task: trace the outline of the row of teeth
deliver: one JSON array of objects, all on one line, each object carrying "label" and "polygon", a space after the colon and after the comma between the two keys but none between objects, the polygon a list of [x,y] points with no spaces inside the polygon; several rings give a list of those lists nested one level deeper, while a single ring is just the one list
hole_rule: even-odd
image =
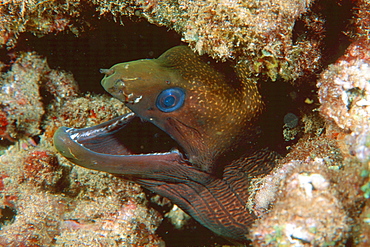
[{"label": "row of teeth", "polygon": [[122,123],[124,123],[131,117],[135,115],[135,114],[131,112],[125,115],[124,116],[113,123],[109,125],[102,128],[93,129],[89,131],[87,131],[79,132],[79,129],[76,129],[70,128],[65,131],[70,134],[70,138],[74,141],[77,141],[78,138],[93,135],[99,135],[99,133],[104,132],[108,132],[116,128],[116,126],[122,125]]},{"label": "row of teeth", "polygon": [[134,97],[134,94],[132,93],[128,94],[125,92],[126,86],[125,81],[133,81],[139,79],[136,77],[134,78],[124,78],[118,79],[115,84],[121,88],[122,88],[123,95],[127,98],[124,100],[128,103],[134,104],[138,103],[142,99],[142,95],[139,96],[134,99],[130,99]]},{"label": "row of teeth", "polygon": [[[124,123],[130,118],[134,116],[135,114],[131,112],[123,116],[119,119],[113,123],[109,125],[102,128],[94,129],[89,131],[79,132],[78,133],[78,129],[76,129],[70,128],[65,131],[69,134],[71,139],[82,146],[84,146],[76,141],[81,137],[83,137],[93,135],[99,135],[99,133],[104,132],[108,132],[116,128],[116,126],[122,125],[122,123]],[[158,153],[140,154],[134,154],[139,156],[156,155],[164,155],[174,153],[181,155],[180,151],[175,148],[171,150],[172,151],[162,153]]]}]

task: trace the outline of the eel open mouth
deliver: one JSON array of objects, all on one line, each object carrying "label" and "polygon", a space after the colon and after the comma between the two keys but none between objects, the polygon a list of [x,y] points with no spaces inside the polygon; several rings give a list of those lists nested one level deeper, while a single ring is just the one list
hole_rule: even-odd
[{"label": "eel open mouth", "polygon": [[[177,149],[170,151],[163,150],[164,147],[170,149],[177,146],[175,141],[155,126],[148,123],[158,129],[156,133],[152,133],[153,136],[167,136],[161,145],[154,145],[158,148],[147,153],[144,153],[153,147],[145,147],[145,145],[153,141],[144,141],[139,137],[134,141],[132,137],[125,139],[125,132],[133,132],[129,128],[130,123],[141,121],[135,113],[131,112],[95,126],[81,129],[62,127],[57,130],[54,136],[54,144],[58,151],[65,157],[74,163],[87,168],[117,174],[136,175],[142,177],[149,173],[158,172],[163,162],[171,161],[172,162],[177,161],[181,164],[184,160],[181,153]],[[134,143],[141,143],[141,145],[131,145]]]}]

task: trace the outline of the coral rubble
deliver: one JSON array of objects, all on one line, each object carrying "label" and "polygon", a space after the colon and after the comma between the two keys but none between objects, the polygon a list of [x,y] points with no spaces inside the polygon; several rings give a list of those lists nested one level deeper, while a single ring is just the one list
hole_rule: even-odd
[{"label": "coral rubble", "polygon": [[6,138],[13,141],[22,137],[29,136],[35,136],[41,133],[42,118],[45,113],[43,99],[40,90],[44,87],[57,100],[64,98],[68,98],[77,95],[78,87],[71,74],[55,70],[50,69],[45,59],[31,52],[32,53],[22,53],[17,56],[10,67],[8,72],[1,74],[1,79],[0,83],[1,91],[0,98],[1,106],[0,104],[1,128],[0,137]]}]

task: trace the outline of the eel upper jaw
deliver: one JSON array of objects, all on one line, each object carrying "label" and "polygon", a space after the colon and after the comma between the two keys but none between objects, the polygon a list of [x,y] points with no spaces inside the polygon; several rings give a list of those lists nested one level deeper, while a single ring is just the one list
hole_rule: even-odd
[{"label": "eel upper jaw", "polygon": [[160,172],[172,163],[180,164],[187,162],[183,159],[183,155],[177,150],[173,150],[168,152],[141,154],[134,154],[129,151],[121,140],[114,137],[114,134],[126,127],[133,119],[137,117],[136,113],[131,112],[98,125],[88,128],[78,129],[62,127],[57,130],[54,136],[54,144],[57,150],[65,157],[72,162],[86,168],[103,171],[115,174],[133,175],[139,177],[146,177]]}]

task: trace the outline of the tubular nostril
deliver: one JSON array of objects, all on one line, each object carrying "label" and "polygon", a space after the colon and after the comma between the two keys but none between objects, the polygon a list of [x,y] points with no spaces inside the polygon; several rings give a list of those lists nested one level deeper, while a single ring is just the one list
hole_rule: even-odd
[{"label": "tubular nostril", "polygon": [[114,70],[112,69],[100,69],[99,71],[107,76],[109,76],[113,74],[114,72]]}]

